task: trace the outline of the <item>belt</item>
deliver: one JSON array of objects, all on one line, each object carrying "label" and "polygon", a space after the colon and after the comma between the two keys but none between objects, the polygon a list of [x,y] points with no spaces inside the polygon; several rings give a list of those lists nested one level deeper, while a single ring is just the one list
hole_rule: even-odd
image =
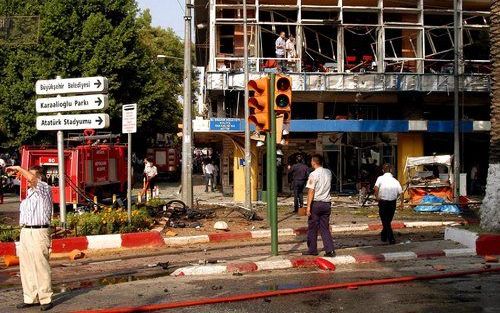
[{"label": "belt", "polygon": [[51,226],[49,225],[25,225],[21,227],[25,228],[36,229],[41,229],[48,228]]}]

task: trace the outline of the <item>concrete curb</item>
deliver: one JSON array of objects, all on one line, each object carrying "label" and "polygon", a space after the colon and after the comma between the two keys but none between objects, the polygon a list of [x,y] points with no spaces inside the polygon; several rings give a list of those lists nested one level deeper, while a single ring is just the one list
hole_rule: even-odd
[{"label": "concrete curb", "polygon": [[[271,230],[257,230],[253,231],[238,233],[233,233],[229,232],[225,233],[216,233],[207,235],[175,237],[165,238],[164,241],[167,246],[184,246],[188,244],[193,244],[215,242],[221,242],[239,240],[271,238]],[[382,229],[382,225],[378,223],[374,223],[370,224],[355,224],[331,225],[331,233],[337,233],[363,231],[373,231]],[[430,221],[410,222],[394,221],[392,224],[393,229],[413,228],[434,227],[453,225],[459,224],[454,221],[447,221],[443,222],[439,221]],[[278,237],[291,237],[305,235],[307,232],[307,227],[294,229],[290,228],[278,229]]]},{"label": "concrete curb", "polygon": [[273,259],[264,261],[250,262],[231,262],[226,264],[189,266],[180,268],[173,272],[170,276],[191,276],[214,275],[255,272],[259,271],[280,270],[294,268],[310,268],[334,270],[338,266],[353,264],[388,262],[447,257],[454,257],[475,256],[477,252],[473,249],[467,248],[461,248],[457,249],[452,249],[421,251],[415,252],[411,251],[376,254],[343,255],[334,257],[298,257],[287,259]]},{"label": "concrete curb", "polygon": [[500,255],[500,234],[480,234],[468,230],[450,227],[446,227],[445,232],[445,240],[449,240],[457,242],[475,251],[476,251],[477,255]]},{"label": "concrete curb", "polygon": [[[108,249],[150,247],[160,247],[167,246],[176,247],[196,244],[226,242],[230,241],[259,239],[271,237],[271,230],[257,230],[253,231],[231,233],[233,232],[213,233],[204,235],[173,237],[163,238],[160,233],[156,231],[136,233],[97,235],[58,239],[52,240],[52,253],[64,253],[69,252],[75,249],[82,250],[101,250]],[[381,224],[377,223],[370,224],[355,224],[331,225],[331,229],[332,233],[337,233],[363,231],[378,230],[382,228]],[[458,223],[452,221],[404,222],[395,220],[392,224],[394,229],[411,228],[434,227],[453,225]],[[291,237],[305,235],[308,229],[304,227],[295,229],[290,228],[278,229],[278,237]],[[17,255],[16,250],[16,243],[10,242],[8,243],[0,243],[0,256],[9,255]]]}]

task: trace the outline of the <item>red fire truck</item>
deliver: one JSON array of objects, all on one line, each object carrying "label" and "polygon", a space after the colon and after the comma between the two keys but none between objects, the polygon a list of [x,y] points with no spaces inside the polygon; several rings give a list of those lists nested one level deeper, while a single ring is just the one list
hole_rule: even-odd
[{"label": "red fire truck", "polygon": [[[93,195],[101,198],[126,192],[127,174],[127,146],[119,143],[99,143],[103,138],[118,139],[119,135],[93,135],[87,136],[73,137],[73,141],[80,141],[80,144],[73,147],[65,147],[64,152],[66,179],[65,194],[67,203],[85,203],[86,199],[93,199]],[[58,185],[59,181],[57,149],[40,147],[24,146],[22,150],[22,167],[27,168],[38,164],[44,168],[48,184],[52,187],[53,199],[54,203],[59,203],[59,190]],[[27,184],[26,179],[21,179],[21,200],[26,197]]]},{"label": "red fire truck", "polygon": [[152,148],[147,148],[147,157],[152,158],[160,176],[165,176],[171,179],[176,181],[180,179],[181,170],[180,163],[180,154],[178,149],[171,147],[156,147]]}]

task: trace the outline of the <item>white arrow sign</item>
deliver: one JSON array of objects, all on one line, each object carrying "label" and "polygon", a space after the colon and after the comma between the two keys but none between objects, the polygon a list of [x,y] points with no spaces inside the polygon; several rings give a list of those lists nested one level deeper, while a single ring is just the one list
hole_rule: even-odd
[{"label": "white arrow sign", "polygon": [[75,96],[69,97],[62,97],[40,98],[36,100],[36,112],[41,113],[50,113],[63,112],[74,111],[97,110],[106,109],[108,106],[108,96],[101,94],[94,95]]},{"label": "white arrow sign", "polygon": [[95,129],[103,129],[109,127],[109,114],[100,113],[98,114],[88,114],[66,115],[58,115],[42,116],[38,116],[36,120],[36,126],[37,130],[47,130],[45,131],[54,130],[72,130]]},{"label": "white arrow sign", "polygon": [[36,81],[36,94],[41,95],[66,94],[70,93],[74,94],[89,93],[94,93],[107,92],[108,87],[108,83],[105,77],[98,76],[96,77],[72,78],[64,79],[40,80]]}]

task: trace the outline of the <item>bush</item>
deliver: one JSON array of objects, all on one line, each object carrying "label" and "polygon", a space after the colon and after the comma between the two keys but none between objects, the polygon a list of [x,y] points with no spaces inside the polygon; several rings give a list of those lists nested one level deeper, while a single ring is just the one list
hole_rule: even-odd
[{"label": "bush", "polygon": [[18,241],[20,236],[20,229],[18,226],[14,226],[5,224],[0,224],[0,242],[7,242]]},{"label": "bush", "polygon": [[[95,212],[79,214],[77,213],[67,213],[67,227],[72,230],[74,230],[76,236],[111,234],[133,232],[148,230],[153,225],[154,221],[148,213],[146,208],[136,209],[132,209],[131,225],[128,225],[128,218],[127,211],[122,209],[117,209],[107,208],[99,212]],[[58,225],[59,221],[54,219],[53,224]]]}]

